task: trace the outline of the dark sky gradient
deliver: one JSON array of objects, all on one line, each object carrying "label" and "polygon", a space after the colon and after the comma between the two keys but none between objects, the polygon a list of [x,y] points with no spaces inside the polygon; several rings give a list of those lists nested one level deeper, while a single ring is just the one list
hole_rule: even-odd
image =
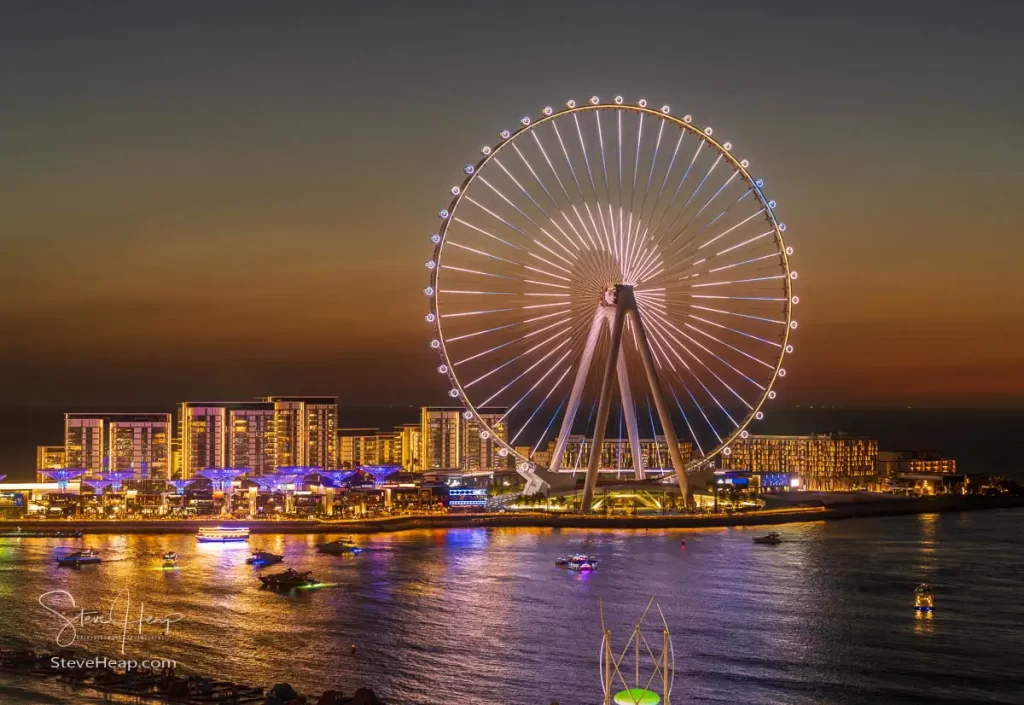
[{"label": "dark sky gradient", "polygon": [[1019,276],[1024,254],[1020,185],[1024,176],[1024,2],[747,3],[733,2],[355,3],[3,3],[0,15],[0,406],[168,408],[176,400],[281,394],[337,394],[349,405],[436,403],[444,396],[423,322],[428,236],[462,166],[522,115],[594,94],[664,102],[732,141],[778,203],[799,269],[796,350],[779,397],[785,404],[1024,406],[1024,297]]}]

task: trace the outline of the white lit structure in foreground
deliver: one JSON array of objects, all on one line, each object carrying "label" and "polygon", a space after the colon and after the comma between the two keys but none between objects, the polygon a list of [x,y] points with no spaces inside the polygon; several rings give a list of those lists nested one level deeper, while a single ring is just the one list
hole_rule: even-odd
[{"label": "white lit structure in foreground", "polygon": [[[718,142],[710,127],[698,128],[689,116],[675,117],[668,106],[651,108],[644,99],[630,106],[620,97],[606,103],[595,97],[582,105],[569,100],[563,109],[544,108],[538,118],[523,117],[517,130],[502,130],[498,144],[483,147],[478,162],[467,165],[432,239],[427,321],[436,331],[430,344],[442,357],[437,371],[449,379],[451,399],[462,401],[467,419],[479,420],[480,437],[498,441],[501,456],[512,456],[529,492],[542,491],[586,469],[583,508],[590,509],[599,468],[598,452],[567,465],[563,454],[571,434],[593,438],[590,448],[602,449],[605,438],[629,445],[636,479],[645,479],[649,470],[671,470],[682,492],[688,492],[687,474],[720,454],[729,455],[732,440],[746,437],[748,424],[759,418],[791,348],[794,273],[774,206],[728,142]],[[664,437],[667,451],[656,458],[657,469],[643,466],[640,438]],[[479,410],[492,406],[504,407],[501,434]],[[551,459],[546,469],[536,463],[538,452]]]}]

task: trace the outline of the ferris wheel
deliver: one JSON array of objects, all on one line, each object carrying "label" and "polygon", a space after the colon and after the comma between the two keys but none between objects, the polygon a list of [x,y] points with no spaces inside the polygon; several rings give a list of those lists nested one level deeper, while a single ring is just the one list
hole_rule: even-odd
[{"label": "ferris wheel", "polygon": [[539,117],[522,117],[516,130],[502,130],[498,143],[482,147],[479,160],[464,167],[464,179],[453,188],[433,241],[426,320],[435,328],[431,345],[441,356],[438,372],[450,382],[450,396],[465,406],[465,414],[528,481],[528,490],[538,490],[559,473],[587,471],[584,506],[589,505],[598,471],[616,465],[642,478],[673,472],[685,493],[687,472],[705,466],[746,432],[774,391],[797,322],[792,318],[794,272],[773,201],[764,196],[762,180],[751,177],[747,160],[734,156],[733,145],[668,108],[592,98],[587,102],[568,101],[563,109],[544,108]]}]

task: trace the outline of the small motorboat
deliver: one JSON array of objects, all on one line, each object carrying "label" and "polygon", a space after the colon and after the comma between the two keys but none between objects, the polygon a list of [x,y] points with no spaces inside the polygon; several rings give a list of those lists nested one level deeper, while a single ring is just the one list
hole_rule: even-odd
[{"label": "small motorboat", "polygon": [[336,555],[346,553],[359,553],[361,550],[354,543],[351,539],[347,538],[340,538],[330,542],[322,543],[315,545],[319,552],[332,555]]},{"label": "small motorboat", "polygon": [[91,549],[80,549],[57,559],[58,566],[79,567],[83,565],[100,563],[101,559],[98,551]]},{"label": "small motorboat", "polygon": [[245,562],[250,565],[264,566],[278,563],[283,561],[283,556],[274,554],[257,548]]},{"label": "small motorboat", "polygon": [[920,584],[915,590],[915,609],[919,612],[931,612],[934,608],[934,597],[930,585],[926,584]]},{"label": "small motorboat", "polygon": [[589,556],[585,554],[576,553],[569,556],[556,558],[555,565],[579,572],[589,572],[597,569],[597,560],[594,556]]},{"label": "small motorboat", "polygon": [[266,576],[259,576],[259,579],[265,587],[273,589],[288,589],[318,585],[319,581],[315,579],[311,576],[311,571],[301,572],[289,568],[283,572]]},{"label": "small motorboat", "polygon": [[779,533],[775,532],[772,532],[766,535],[752,538],[754,543],[766,545],[776,545],[782,543],[783,541]]},{"label": "small motorboat", "polygon": [[177,567],[178,556],[176,552],[172,551],[167,551],[163,556],[163,567],[168,568]]}]

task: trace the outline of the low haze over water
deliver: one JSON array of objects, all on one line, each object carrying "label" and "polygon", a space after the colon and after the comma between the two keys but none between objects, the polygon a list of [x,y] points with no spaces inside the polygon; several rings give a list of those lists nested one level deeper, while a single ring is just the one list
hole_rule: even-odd
[{"label": "low haze over water", "polygon": [[[286,554],[284,565],[313,572],[327,587],[290,595],[260,590],[243,545],[198,545],[192,536],[88,536],[83,543],[101,550],[107,562],[77,571],[55,567],[55,550],[80,543],[70,539],[0,539],[0,612],[7,644],[51,651],[60,620],[40,607],[37,598],[49,589],[70,591],[79,607],[105,609],[117,588],[127,588],[149,615],[183,614],[166,640],[127,644],[127,656],[175,658],[182,669],[265,686],[285,680],[309,695],[337,685],[348,691],[370,685],[390,703],[546,704],[579,705],[599,703],[599,603],[602,599],[614,638],[623,642],[651,596],[658,598],[672,630],[678,667],[673,702],[815,705],[834,703],[1021,703],[1019,655],[1024,653],[1024,559],[1018,547],[1023,510],[997,510],[782,526],[785,543],[775,546],[754,545],[758,528],[674,531],[436,530],[359,537],[360,555],[328,556],[315,552],[316,536],[253,535],[248,545]],[[0,674],[1,702],[89,702],[53,682],[17,681]],[[577,549],[599,556],[600,569],[590,577],[554,567],[554,558]],[[931,620],[915,616],[912,592],[921,581],[933,584],[937,608]],[[180,569],[162,571],[159,556],[169,549],[180,553]]]}]

